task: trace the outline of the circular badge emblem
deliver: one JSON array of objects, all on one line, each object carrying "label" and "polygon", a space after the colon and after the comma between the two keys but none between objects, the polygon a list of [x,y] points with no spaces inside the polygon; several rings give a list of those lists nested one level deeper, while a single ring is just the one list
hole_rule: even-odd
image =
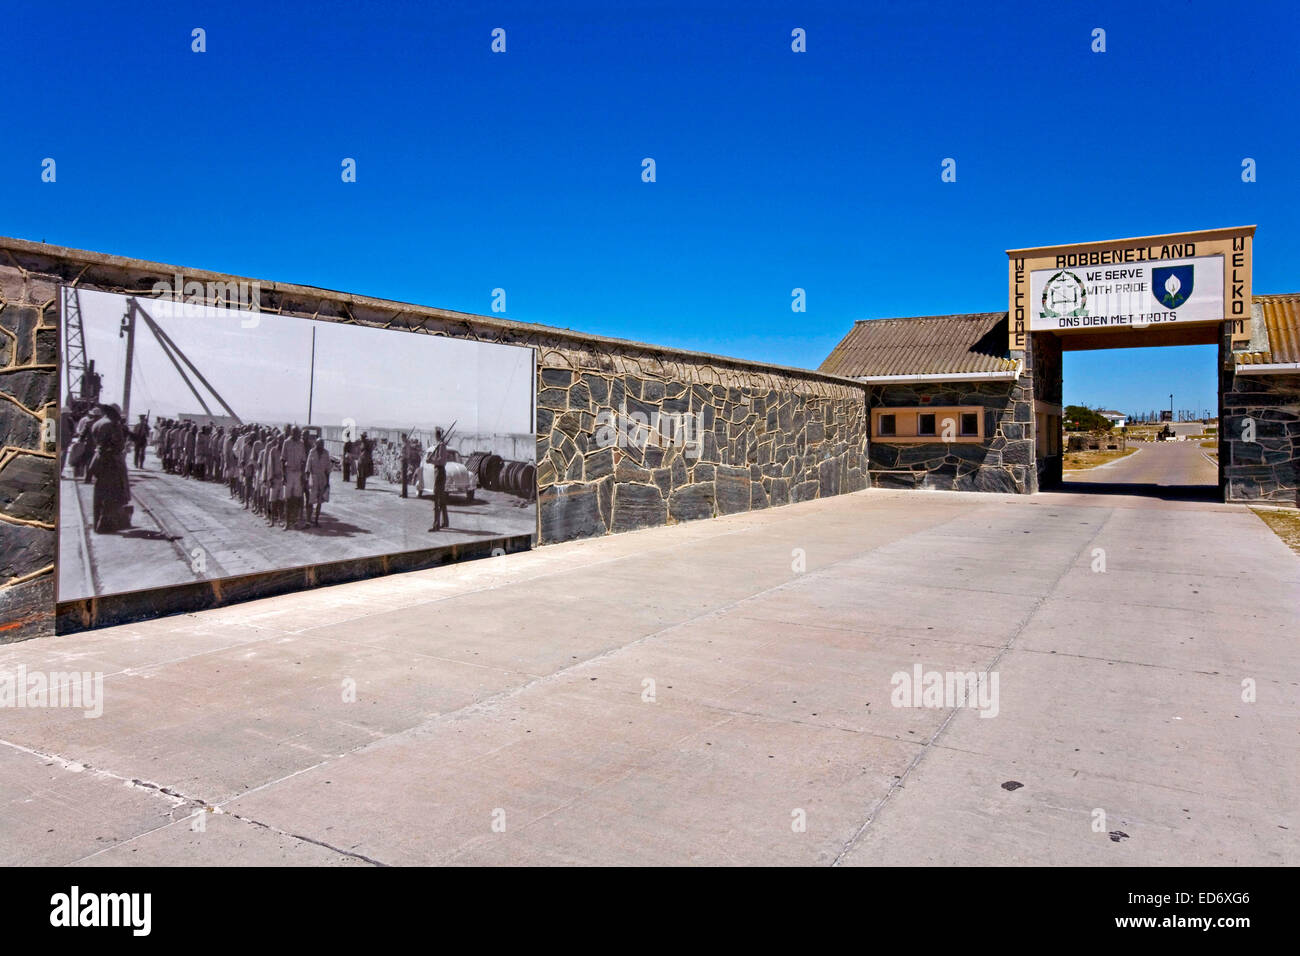
[{"label": "circular badge emblem", "polygon": [[1073,317],[1085,314],[1087,310],[1087,294],[1083,282],[1075,273],[1063,270],[1050,277],[1044,288],[1042,296],[1042,317],[1047,318]]}]

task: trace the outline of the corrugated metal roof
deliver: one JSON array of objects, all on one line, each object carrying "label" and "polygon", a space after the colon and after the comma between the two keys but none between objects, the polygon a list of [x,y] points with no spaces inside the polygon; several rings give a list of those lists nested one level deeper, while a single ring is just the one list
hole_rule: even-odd
[{"label": "corrugated metal roof", "polygon": [[1017,363],[1006,357],[1008,335],[1007,312],[859,320],[820,366],[819,371],[844,377],[991,372],[1013,372]]},{"label": "corrugated metal roof", "polygon": [[1293,294],[1253,296],[1254,303],[1261,306],[1264,330],[1267,340],[1267,348],[1233,353],[1238,365],[1256,365],[1300,363],[1300,293]]}]

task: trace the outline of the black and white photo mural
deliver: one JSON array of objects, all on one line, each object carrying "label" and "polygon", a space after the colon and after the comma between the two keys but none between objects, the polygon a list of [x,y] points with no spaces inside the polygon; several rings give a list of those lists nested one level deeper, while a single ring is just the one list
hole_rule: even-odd
[{"label": "black and white photo mural", "polygon": [[534,404],[535,356],[533,349],[179,302],[153,295],[130,296],[64,287],[62,294],[63,357],[59,433],[58,601],[74,600],[536,533]]}]

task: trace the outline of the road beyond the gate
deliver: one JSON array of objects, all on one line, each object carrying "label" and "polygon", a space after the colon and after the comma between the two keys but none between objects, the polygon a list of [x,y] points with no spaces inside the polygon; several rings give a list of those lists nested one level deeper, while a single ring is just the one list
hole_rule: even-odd
[{"label": "road beyond the gate", "polygon": [[1127,486],[1119,491],[1160,494],[1179,488],[1186,497],[1219,497],[1217,489],[1218,476],[1217,465],[1206,454],[1213,449],[1203,449],[1198,441],[1168,441],[1136,444],[1136,452],[1098,467],[1065,473],[1065,482],[1093,486],[1100,484],[1113,486],[1109,489],[1069,486],[1069,490],[1105,492],[1119,485]]},{"label": "road beyond the gate", "polygon": [[[875,491],[571,544],[91,632],[0,647],[0,672],[103,674],[103,714],[91,720],[74,708],[0,708],[0,864],[1030,864],[1300,864],[1300,561],[1245,507],[1108,492],[1027,496]],[[967,674],[984,676],[974,701],[942,693]]]}]

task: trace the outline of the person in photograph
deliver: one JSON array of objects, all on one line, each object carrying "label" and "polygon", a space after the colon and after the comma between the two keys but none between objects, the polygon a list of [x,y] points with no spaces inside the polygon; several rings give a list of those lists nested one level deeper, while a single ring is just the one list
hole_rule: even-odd
[{"label": "person in photograph", "polygon": [[273,527],[278,523],[281,514],[285,508],[285,468],[282,453],[282,443],[278,435],[272,438],[263,454],[263,462],[262,469],[266,488],[267,508],[267,524]]},{"label": "person in photograph", "polygon": [[211,480],[214,476],[215,470],[213,464],[213,451],[217,438],[217,430],[215,425],[210,422],[206,425],[201,427],[200,432],[203,438],[203,448],[199,463],[204,481]]},{"label": "person in photograph", "polygon": [[67,466],[71,449],[75,440],[77,420],[73,411],[70,407],[65,406],[60,412],[59,429],[61,443],[60,458],[60,471]]},{"label": "person in photograph", "polygon": [[193,476],[198,480],[204,480],[206,473],[206,467],[210,437],[209,426],[203,425],[198,428],[195,435],[195,448],[194,453]]},{"label": "person in photograph", "polygon": [[358,443],[358,454],[356,488],[363,491],[366,486],[366,479],[372,474],[373,458],[373,444],[364,431]]},{"label": "person in photograph", "polygon": [[255,428],[252,449],[252,463],[253,473],[250,488],[250,509],[255,513],[260,512],[261,492],[261,462],[265,450],[268,431],[260,426]]},{"label": "person in photograph", "polygon": [[169,475],[175,472],[175,459],[174,452],[175,444],[176,422],[169,420],[160,437],[159,454],[162,459],[164,471]]},{"label": "person in photograph", "polygon": [[409,481],[414,482],[417,480],[423,458],[423,446],[420,440],[412,434],[409,441],[408,464],[410,471]]},{"label": "person in photograph", "polygon": [[131,440],[133,447],[133,464],[136,469],[144,469],[145,453],[149,435],[149,429],[146,415],[141,414],[131,431]]},{"label": "person in photograph", "polygon": [[228,478],[231,491],[230,495],[231,499],[241,495],[242,487],[242,458],[247,430],[247,426],[240,426],[236,430],[231,443],[231,457],[228,463]]},{"label": "person in photograph", "polygon": [[93,425],[94,453],[86,469],[88,478],[94,483],[92,528],[95,534],[111,533],[129,525],[129,513],[126,508],[130,500],[129,483],[125,458],[128,432],[121,420],[120,410],[114,405],[100,405],[101,413]]},{"label": "person in photograph", "polygon": [[229,497],[233,499],[237,493],[238,467],[238,455],[237,448],[240,430],[238,426],[233,426],[226,435],[223,442],[223,474],[229,488]]},{"label": "person in photograph", "polygon": [[329,500],[329,477],[332,467],[332,462],[323,440],[318,438],[307,457],[306,468],[310,510],[308,515],[312,525],[319,527],[321,507],[323,503]]},{"label": "person in photograph", "polygon": [[300,428],[294,426],[281,451],[284,479],[285,517],[285,530],[297,525],[302,502],[304,486],[304,475],[307,459],[307,453],[303,443]]},{"label": "person in photograph", "polygon": [[210,432],[206,461],[206,478],[211,481],[219,481],[223,458],[221,449],[223,437],[223,431],[222,426],[215,426]]},{"label": "person in photograph", "polygon": [[185,476],[185,448],[188,431],[188,422],[179,422],[175,428],[174,443],[174,468],[177,475]]},{"label": "person in photograph", "polygon": [[184,449],[187,427],[184,422],[178,422],[174,428],[173,439],[173,469],[175,474],[184,475]]},{"label": "person in photograph", "polygon": [[434,532],[449,527],[449,518],[447,510],[446,465],[448,459],[447,448],[442,429],[438,427],[435,431],[435,445],[433,451],[433,463],[435,467],[435,483],[433,491],[434,522],[429,531]]},{"label": "person in photograph", "polygon": [[399,466],[401,473],[401,487],[400,498],[408,498],[408,486],[410,442],[407,434],[402,434],[400,443],[399,454]]},{"label": "person in photograph", "polygon": [[256,454],[256,461],[254,487],[255,491],[253,512],[259,515],[265,515],[268,510],[268,501],[269,487],[267,481],[267,464],[268,452],[277,439],[278,432],[269,430],[264,433],[262,441]]},{"label": "person in photograph", "polygon": [[266,511],[264,504],[267,498],[267,471],[266,466],[270,446],[274,444],[274,433],[267,433],[261,442],[255,445],[254,460],[253,497],[252,505],[250,510],[256,515],[264,515]]},{"label": "person in photograph", "polygon": [[86,446],[82,453],[82,475],[86,480],[87,485],[94,481],[90,475],[90,460],[95,457],[95,425],[99,425],[99,420],[104,417],[103,407],[97,405],[86,413],[86,418],[82,420],[82,428],[85,429]]},{"label": "person in photograph", "polygon": [[282,437],[279,429],[267,429],[264,434],[262,450],[258,457],[256,476],[256,487],[257,491],[255,513],[265,516],[269,511],[269,502],[270,486],[267,466],[268,460],[268,453],[274,445],[278,445]]},{"label": "person in photograph", "polygon": [[178,424],[176,429],[175,450],[175,466],[176,474],[182,477],[187,477],[187,456],[186,449],[189,433],[189,423],[184,421]]},{"label": "person in photograph", "polygon": [[421,466],[422,446],[419,440],[412,435],[405,444],[405,481],[415,481]]},{"label": "person in photograph", "polygon": [[269,485],[267,480],[266,463],[267,457],[266,453],[272,445],[277,445],[284,439],[280,429],[267,427],[263,432],[262,452],[258,459],[257,481],[258,497],[258,514],[267,515],[269,500]]},{"label": "person in photograph", "polygon": [[245,510],[249,510],[253,503],[254,489],[253,484],[256,467],[255,454],[257,439],[257,426],[250,426],[240,458],[240,468],[242,479],[241,501]]},{"label": "person in photograph", "polygon": [[197,426],[192,422],[188,422],[185,430],[183,448],[183,476],[187,478],[194,478],[195,466],[195,457],[197,445]]},{"label": "person in photograph", "polygon": [[101,414],[98,406],[92,406],[78,421],[76,425],[76,436],[69,457],[74,469],[74,478],[84,479],[86,483],[91,483],[91,479],[86,473],[87,466],[93,455],[93,441],[92,432],[93,426]]}]

